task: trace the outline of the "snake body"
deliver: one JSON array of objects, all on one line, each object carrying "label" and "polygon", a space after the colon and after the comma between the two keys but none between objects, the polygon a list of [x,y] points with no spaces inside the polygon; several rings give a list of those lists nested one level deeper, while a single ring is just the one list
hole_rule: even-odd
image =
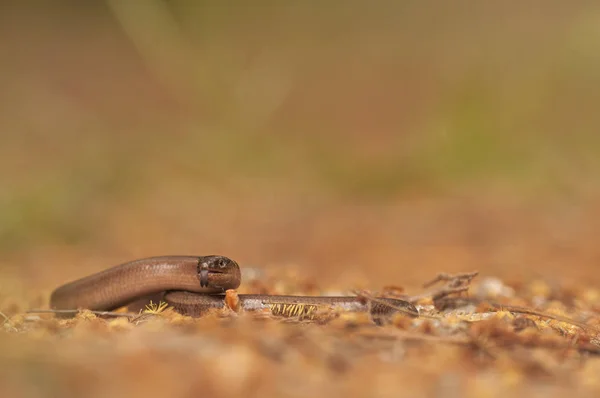
[{"label": "snake body", "polygon": [[[141,298],[161,293],[163,300],[177,311],[185,315],[200,316],[214,308],[223,308],[226,298],[225,291],[238,288],[241,282],[240,268],[236,262],[224,256],[211,255],[209,256],[165,256],[145,258],[125,263],[71,282],[59,287],[52,292],[50,300],[50,307],[57,310],[86,309],[100,311],[110,311],[127,305]],[[291,317],[309,317],[321,308],[337,308],[348,311],[367,312],[374,318],[391,315],[399,311],[418,314],[417,309],[410,303],[402,300],[389,298],[378,298],[374,301],[354,296],[295,296],[242,294],[235,297],[239,300],[239,307],[246,311],[267,311],[276,316]]]}]

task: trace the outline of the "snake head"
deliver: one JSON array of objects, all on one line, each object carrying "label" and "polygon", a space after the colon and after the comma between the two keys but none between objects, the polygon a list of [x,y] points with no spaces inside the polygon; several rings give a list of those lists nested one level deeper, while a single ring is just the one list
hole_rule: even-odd
[{"label": "snake head", "polygon": [[197,267],[197,271],[201,287],[219,287],[220,285],[219,281],[226,280],[230,284],[235,280],[239,286],[240,273],[238,264],[234,261],[225,256],[213,255],[201,257],[200,256]]}]

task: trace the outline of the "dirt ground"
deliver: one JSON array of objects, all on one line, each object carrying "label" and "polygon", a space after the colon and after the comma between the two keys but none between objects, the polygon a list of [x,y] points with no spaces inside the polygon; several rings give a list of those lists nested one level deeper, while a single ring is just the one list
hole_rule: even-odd
[{"label": "dirt ground", "polygon": [[[0,46],[6,54],[0,64],[0,321],[0,397],[386,396],[399,397],[600,396],[600,372],[600,208],[597,91],[599,60],[597,56],[599,8],[593,3],[514,7],[506,5],[428,7],[410,3],[386,7],[243,6],[190,5],[154,0],[136,9],[117,1],[81,4],[0,6]],[[61,284],[136,258],[172,254],[223,254],[236,260],[244,271],[239,293],[299,294],[388,294],[414,300],[422,316],[400,314],[377,326],[367,314],[335,313],[328,322],[287,319],[223,310],[195,320],[167,310],[138,317],[100,317],[86,311],[69,320],[27,310],[47,309],[50,292]],[[440,285],[423,287],[440,273],[453,275],[478,271],[465,292],[438,296]]]},{"label": "dirt ground", "polygon": [[[597,395],[600,346],[597,342],[600,305],[594,237],[583,230],[588,223],[565,222],[571,229],[559,233],[547,227],[550,215],[562,214],[555,209],[551,212],[504,209],[490,218],[489,206],[466,206],[464,200],[447,200],[435,204],[374,208],[336,206],[307,214],[282,213],[288,218],[263,224],[270,211],[251,211],[242,216],[223,218],[216,204],[203,219],[215,228],[208,232],[190,222],[175,244],[159,223],[146,225],[131,212],[125,228],[114,229],[114,255],[54,246],[17,256],[3,279],[1,303],[4,316],[1,344],[1,395],[6,397],[131,396],[288,396],[471,396],[532,395],[558,396],[568,393],[591,397]],[[390,325],[376,326],[364,315],[343,314],[329,323],[286,322],[276,318],[226,312],[196,319],[179,316],[168,311],[137,323],[124,318],[102,319],[83,313],[74,320],[58,320],[47,314],[23,314],[26,309],[47,308],[49,292],[59,284],[134,258],[160,254],[205,253],[195,241],[238,260],[245,271],[240,293],[305,294],[352,294],[355,288],[379,293],[387,287],[404,288],[403,293],[414,295],[432,290],[419,286],[441,273],[480,271],[468,293],[469,297],[539,310],[585,323],[584,329],[564,321],[496,308],[492,313],[484,305],[460,307],[439,313],[431,308],[431,298],[422,299],[421,313],[436,315],[436,319],[399,316]],[[136,249],[126,252],[127,241]]]}]

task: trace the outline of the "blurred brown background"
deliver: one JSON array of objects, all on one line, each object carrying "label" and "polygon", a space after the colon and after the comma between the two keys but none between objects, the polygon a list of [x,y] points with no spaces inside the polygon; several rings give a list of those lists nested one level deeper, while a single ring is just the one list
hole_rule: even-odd
[{"label": "blurred brown background", "polygon": [[325,289],[379,288],[391,284],[412,288],[438,272],[479,271],[511,280],[538,278],[591,285],[600,283],[598,238],[600,149],[600,5],[596,2],[420,2],[271,2],[141,1],[88,2],[71,1],[2,3],[0,13],[0,295],[39,300],[59,283],[135,258],[163,254],[225,254],[246,265],[282,272],[294,271]]}]

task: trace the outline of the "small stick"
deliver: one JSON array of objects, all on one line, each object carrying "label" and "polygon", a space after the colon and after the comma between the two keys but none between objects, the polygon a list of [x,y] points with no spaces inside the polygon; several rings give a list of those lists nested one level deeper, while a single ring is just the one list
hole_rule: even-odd
[{"label": "small stick", "polygon": [[435,284],[441,281],[449,282],[449,287],[457,287],[465,284],[469,284],[473,278],[477,276],[479,272],[475,271],[473,272],[462,273],[454,274],[440,273],[432,280],[424,284],[423,287],[426,288]]},{"label": "small stick", "polygon": [[[420,314],[411,310],[394,305],[386,301],[376,297],[364,291],[360,291],[355,290],[355,291],[351,292],[359,297],[362,297],[368,300],[373,301],[378,303],[389,307],[401,312],[414,316],[420,316]],[[405,299],[401,301],[406,301]]]},{"label": "small stick", "polygon": [[438,300],[449,295],[457,293],[461,293],[468,290],[470,286],[462,286],[458,287],[443,287],[436,291],[430,292],[408,297],[407,301],[414,303],[426,298],[431,297],[433,301]]},{"label": "small stick", "polygon": [[472,281],[479,273],[478,271],[455,274],[439,273],[436,278],[424,284],[423,287],[426,288],[431,286],[439,282],[446,281],[445,285],[435,290],[417,295],[407,298],[409,302],[414,303],[429,297],[435,302],[445,297],[455,294],[459,294],[468,290]]},{"label": "small stick", "polygon": [[522,307],[485,302],[490,306],[490,310],[495,311],[506,311],[518,313],[552,319],[558,321],[568,323],[576,326],[584,330],[591,330],[599,334],[600,332],[596,327],[565,317],[533,309]]},{"label": "small stick", "polygon": [[[54,310],[36,309],[33,310],[27,310],[26,313],[33,314],[41,314],[45,313],[60,314],[77,314],[83,311],[77,310]],[[123,313],[107,311],[88,311],[93,314],[99,316],[107,316],[122,317],[135,318],[138,314],[127,313]]]}]

